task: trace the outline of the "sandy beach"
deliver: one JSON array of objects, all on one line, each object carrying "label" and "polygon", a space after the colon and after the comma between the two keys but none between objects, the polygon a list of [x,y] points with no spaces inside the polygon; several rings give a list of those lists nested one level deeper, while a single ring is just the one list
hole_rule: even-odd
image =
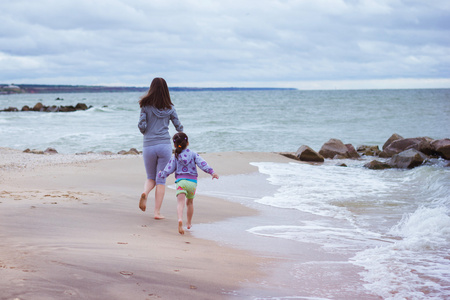
[{"label": "sandy beach", "polygon": [[[263,266],[274,259],[222,245],[216,242],[193,237],[188,229],[183,237],[177,231],[175,190],[168,188],[161,212],[166,218],[162,220],[153,220],[151,196],[146,213],[139,210],[138,201],[145,178],[145,172],[141,156],[108,156],[95,154],[81,155],[38,155],[0,147],[0,299],[226,299],[232,297],[242,284],[255,283],[267,277]],[[248,163],[260,161],[291,161],[276,153],[227,152],[201,154],[221,176],[257,172],[257,168]],[[194,224],[217,222],[231,218],[254,215],[258,212],[239,204],[198,194],[195,200]],[[172,175],[168,180],[168,185],[173,184],[174,179]],[[201,177],[208,176],[199,171]]]}]

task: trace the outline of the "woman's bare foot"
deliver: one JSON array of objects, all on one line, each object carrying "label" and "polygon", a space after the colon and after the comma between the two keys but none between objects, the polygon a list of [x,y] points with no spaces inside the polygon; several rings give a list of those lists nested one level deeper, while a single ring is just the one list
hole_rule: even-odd
[{"label": "woman's bare foot", "polygon": [[146,208],[147,197],[145,193],[142,193],[140,198],[139,207],[143,212],[144,210],[145,212]]},{"label": "woman's bare foot", "polygon": [[189,222],[187,225],[187,229],[190,229],[192,226]]},{"label": "woman's bare foot", "polygon": [[184,231],[182,221],[178,221],[178,229],[179,233],[183,235],[184,233]]}]

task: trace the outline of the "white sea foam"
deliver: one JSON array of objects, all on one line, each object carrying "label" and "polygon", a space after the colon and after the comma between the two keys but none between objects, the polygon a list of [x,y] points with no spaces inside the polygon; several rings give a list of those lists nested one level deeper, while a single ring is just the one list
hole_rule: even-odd
[{"label": "white sea foam", "polygon": [[330,222],[327,222],[323,221],[303,221],[304,225],[298,226],[263,226],[253,227],[247,231],[258,235],[281,238],[288,239],[300,242],[304,242],[315,243],[328,252],[334,252],[347,253],[350,251],[357,251],[366,247],[379,245],[383,237],[378,233],[366,231],[362,231],[356,228],[340,228]]},{"label": "white sea foam", "polygon": [[[337,218],[346,220],[353,224],[358,216],[352,213],[356,210],[375,208],[381,205],[388,206],[396,206],[406,201],[395,197],[394,187],[398,184],[395,179],[390,176],[386,178],[376,173],[360,167],[363,163],[358,161],[359,166],[349,167],[339,167],[329,163],[321,166],[293,163],[280,165],[275,163],[254,163],[263,174],[269,175],[269,180],[272,184],[281,186],[274,195],[264,197],[258,200],[259,203],[281,208],[295,209],[320,216]],[[364,222],[361,218],[358,222]]]},{"label": "white sea foam", "polygon": [[401,238],[393,244],[378,247],[360,252],[352,260],[355,264],[366,268],[362,275],[367,283],[366,287],[386,299],[444,299],[450,296],[450,220],[448,207],[427,208],[420,207],[413,213],[406,214],[398,224],[391,229],[390,233]]},{"label": "white sea foam", "polygon": [[326,252],[354,255],[350,262],[365,269],[361,274],[368,290],[386,299],[441,299],[450,296],[450,216],[450,170],[437,166],[426,166],[410,170],[373,171],[359,167],[363,162],[350,162],[348,168],[337,167],[328,162],[320,166],[294,163],[287,164],[273,163],[254,163],[262,173],[269,176],[268,180],[279,187],[274,195],[261,198],[257,202],[266,205],[313,214],[315,218],[300,221],[294,224],[255,226],[247,231],[259,235],[317,244]]},{"label": "white sea foam", "polygon": [[440,206],[439,207],[433,208],[420,207],[413,213],[405,214],[399,223],[390,230],[391,234],[402,237],[402,241],[397,243],[397,247],[406,250],[416,251],[427,250],[438,250],[446,248],[450,249],[450,207]]}]

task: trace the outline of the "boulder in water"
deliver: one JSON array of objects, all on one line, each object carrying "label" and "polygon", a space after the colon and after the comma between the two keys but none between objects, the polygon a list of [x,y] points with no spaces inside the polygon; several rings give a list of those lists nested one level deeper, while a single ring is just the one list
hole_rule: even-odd
[{"label": "boulder in water", "polygon": [[331,139],[323,145],[319,152],[319,154],[323,156],[325,158],[358,158],[359,156],[353,146],[350,144],[345,145],[341,140],[337,139]]},{"label": "boulder in water", "polygon": [[299,160],[303,161],[318,162],[324,162],[324,157],[318,153],[308,146],[307,145],[303,145],[297,150],[296,155],[296,156]]},{"label": "boulder in water", "polygon": [[419,151],[415,149],[411,148],[393,156],[389,161],[389,163],[392,167],[399,168],[406,168],[410,169],[421,165],[429,158],[426,155]]}]

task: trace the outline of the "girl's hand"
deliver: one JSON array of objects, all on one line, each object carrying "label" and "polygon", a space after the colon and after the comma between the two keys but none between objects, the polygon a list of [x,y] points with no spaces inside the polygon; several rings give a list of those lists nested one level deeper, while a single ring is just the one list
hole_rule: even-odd
[{"label": "girl's hand", "polygon": [[212,179],[219,179],[219,178],[218,174],[214,173],[212,175]]}]

